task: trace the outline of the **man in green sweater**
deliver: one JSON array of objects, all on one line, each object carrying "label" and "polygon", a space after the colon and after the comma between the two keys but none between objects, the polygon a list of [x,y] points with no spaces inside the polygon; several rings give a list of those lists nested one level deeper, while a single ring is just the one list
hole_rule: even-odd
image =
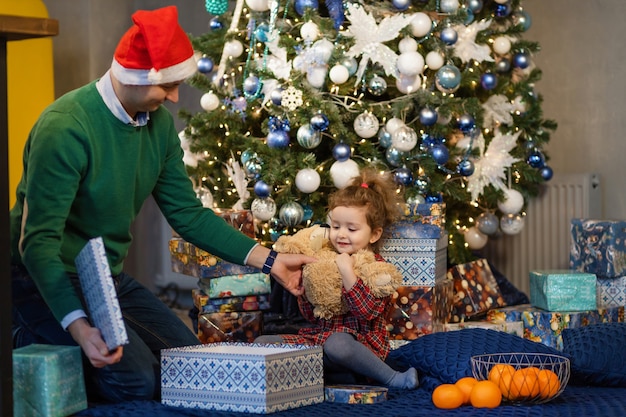
[{"label": "man in green sweater", "polygon": [[[197,70],[194,52],[187,36],[178,23],[177,8],[172,6],[152,11],[139,11],[133,14],[134,25],[126,32],[118,44],[110,70],[100,79],[64,95],[44,111],[31,131],[25,147],[23,160],[24,172],[17,189],[17,202],[10,212],[12,261],[13,315],[16,347],[33,342],[64,345],[77,343],[84,353],[88,393],[108,401],[159,398],[159,354],[161,349],[200,343],[197,338],[156,296],[121,270],[131,242],[130,227],[147,197],[152,195],[171,226],[186,240],[226,260],[259,268],[275,277],[287,290],[296,295],[303,293],[300,283],[302,265],[315,259],[298,255],[276,254],[233,228],[198,201],[182,161],[183,154],[172,116],[163,104],[166,100],[177,102],[179,85]],[[107,349],[99,330],[93,327],[84,308],[74,259],[90,238],[103,237],[130,343],[111,351]]]}]

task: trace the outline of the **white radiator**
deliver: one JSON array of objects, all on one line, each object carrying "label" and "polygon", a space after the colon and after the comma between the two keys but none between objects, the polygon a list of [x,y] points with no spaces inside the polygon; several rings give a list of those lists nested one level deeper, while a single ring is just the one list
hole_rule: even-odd
[{"label": "white radiator", "polygon": [[567,269],[569,265],[570,239],[570,223],[572,218],[602,218],[602,199],[600,185],[600,177],[596,174],[586,173],[584,174],[555,174],[553,178],[547,182],[540,195],[529,203],[526,212],[524,229],[517,235],[503,235],[490,237],[487,246],[481,251],[489,263],[506,276],[508,280],[520,290],[529,294],[529,271],[540,269]]}]

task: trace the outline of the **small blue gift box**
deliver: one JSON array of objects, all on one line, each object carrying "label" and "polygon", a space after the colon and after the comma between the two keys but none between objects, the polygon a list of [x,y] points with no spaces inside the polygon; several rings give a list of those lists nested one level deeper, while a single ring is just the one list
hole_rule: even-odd
[{"label": "small blue gift box", "polygon": [[530,301],[533,306],[549,311],[583,311],[596,309],[596,277],[594,274],[567,270],[540,270],[530,272]]},{"label": "small blue gift box", "polygon": [[578,271],[592,273],[600,278],[613,278],[626,275],[626,221],[593,220],[587,219],[571,219],[571,233],[570,268]]},{"label": "small blue gift box", "polygon": [[322,350],[321,346],[248,344],[244,343],[217,343],[161,350],[161,375],[162,403],[170,406],[255,413],[269,413],[324,402]]},{"label": "small blue gift box", "polygon": [[614,278],[598,278],[596,285],[596,299],[598,308],[605,308],[622,306],[626,306],[626,276]]},{"label": "small blue gift box", "polygon": [[434,286],[436,282],[445,279],[447,268],[447,241],[446,237],[441,237],[437,238],[388,238],[384,240],[379,254],[388,262],[397,267],[403,276],[403,285],[408,286]]},{"label": "small blue gift box", "polygon": [[65,417],[87,408],[87,402],[83,374],[81,351],[78,346],[65,346],[34,344],[13,350],[13,392],[14,416],[25,417]]}]

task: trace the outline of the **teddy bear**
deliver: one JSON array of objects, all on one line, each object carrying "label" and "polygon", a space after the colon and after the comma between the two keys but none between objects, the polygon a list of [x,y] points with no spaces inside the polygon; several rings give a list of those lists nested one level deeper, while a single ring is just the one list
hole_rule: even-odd
[{"label": "teddy bear", "polygon": [[[329,241],[325,236],[328,229],[318,224],[300,230],[294,234],[281,236],[274,244],[274,249],[280,253],[303,254],[317,258],[316,262],[305,265],[303,269],[302,280],[306,298],[314,307],[313,312],[315,317],[329,319],[336,315],[343,314],[349,310],[345,300],[342,296],[342,282],[336,262],[337,253]],[[370,250],[363,249],[352,255],[355,259],[355,273],[377,298],[393,294],[396,288],[402,284],[402,275],[398,269],[390,263],[377,261],[374,253]]]}]

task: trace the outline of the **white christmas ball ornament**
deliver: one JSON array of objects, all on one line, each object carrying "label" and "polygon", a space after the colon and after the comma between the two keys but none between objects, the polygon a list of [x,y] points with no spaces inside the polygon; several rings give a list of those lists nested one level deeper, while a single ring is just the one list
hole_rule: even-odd
[{"label": "white christmas ball ornament", "polygon": [[211,92],[202,95],[200,100],[200,104],[203,109],[208,112],[215,110],[219,105],[220,101],[218,96],[215,94]]},{"label": "white christmas ball ornament", "polygon": [[475,250],[482,249],[486,244],[488,240],[488,236],[479,231],[477,227],[471,227],[464,233],[464,237],[465,241],[468,245],[471,250]]},{"label": "white christmas ball ornament", "polygon": [[300,33],[304,41],[311,42],[315,41],[319,37],[320,33],[319,28],[314,22],[310,21],[303,24],[301,28]]},{"label": "white christmas ball ornament", "polygon": [[426,13],[418,12],[414,14],[410,24],[412,34],[416,37],[423,37],[427,35],[431,32],[432,26],[432,20]]},{"label": "white christmas ball ornament", "polygon": [[242,55],[243,51],[243,46],[241,42],[237,40],[233,40],[226,42],[224,46],[224,53],[228,56],[234,57],[238,57]]},{"label": "white christmas ball ornament", "polygon": [[424,69],[424,65],[425,63],[424,59],[420,53],[416,51],[412,51],[406,52],[400,54],[397,61],[397,66],[398,70],[402,75],[409,76],[414,76],[422,73]]},{"label": "white christmas ball ornament", "polygon": [[336,84],[342,84],[346,82],[349,78],[350,74],[348,69],[344,66],[339,64],[332,67],[329,73],[329,77],[332,82]]},{"label": "white christmas ball ornament", "polygon": [[396,80],[396,87],[400,92],[404,94],[408,94],[412,93],[416,91],[421,87],[422,81],[421,75],[414,75],[412,76],[400,74],[400,75]]},{"label": "white christmas ball ornament", "polygon": [[367,112],[363,112],[355,118],[353,125],[355,132],[359,137],[367,139],[372,137],[376,135],[380,126],[379,122],[375,115],[371,113]]},{"label": "white christmas ball ornament", "polygon": [[524,226],[524,219],[521,215],[517,214],[508,214],[503,216],[500,220],[500,228],[502,232],[508,235],[514,235],[519,233],[523,230]]},{"label": "white christmas ball ornament", "polygon": [[331,177],[335,186],[340,189],[346,187],[351,181],[351,180],[359,175],[359,166],[353,159],[349,159],[345,161],[337,161],[332,164],[330,170]]},{"label": "white christmas ball ornament", "polygon": [[275,213],[276,215],[277,207],[275,202],[270,196],[265,198],[255,198],[251,205],[251,209],[255,219],[263,221],[267,221],[274,217]]},{"label": "white christmas ball ornament", "polygon": [[426,55],[425,62],[428,67],[433,70],[437,70],[443,66],[444,64],[444,58],[442,54],[433,50]]},{"label": "white christmas ball ornament", "polygon": [[401,127],[405,126],[405,125],[404,121],[399,118],[395,117],[392,117],[386,122],[385,127],[386,131],[391,135],[392,135]]},{"label": "white christmas ball ornament", "polygon": [[296,186],[301,192],[306,193],[311,193],[317,190],[319,187],[321,180],[319,173],[315,170],[310,168],[306,168],[299,171],[296,176],[295,181]]},{"label": "white christmas ball ornament", "polygon": [[405,125],[405,126],[398,128],[392,135],[391,145],[396,149],[401,152],[408,152],[412,150],[417,144],[418,139],[416,131],[412,128]]},{"label": "white christmas ball ornament", "polygon": [[508,53],[511,49],[511,42],[507,37],[501,36],[495,39],[493,43],[493,51],[500,55],[504,55]]},{"label": "white christmas ball ornament", "polygon": [[254,11],[261,12],[269,10],[269,1],[267,0],[246,0],[246,4],[250,9]]},{"label": "white christmas ball ornament", "polygon": [[326,65],[317,65],[309,68],[306,75],[306,78],[310,85],[315,88],[321,88],[324,86],[328,69]]},{"label": "white christmas ball ornament", "polygon": [[315,57],[320,62],[328,63],[332,55],[334,48],[334,44],[330,41],[326,39],[320,39],[315,42],[312,47],[314,51]]},{"label": "white christmas ball ornament", "polygon": [[456,13],[460,6],[458,0],[440,0],[440,11],[444,13]]},{"label": "white christmas ball ornament", "polygon": [[514,189],[506,189],[504,191],[505,197],[504,201],[498,201],[498,207],[502,213],[507,214],[515,214],[520,212],[523,207],[524,203],[524,199],[522,194],[518,191]]},{"label": "white christmas ball ornament", "polygon": [[400,53],[415,51],[417,51],[418,47],[418,43],[417,42],[414,38],[410,37],[406,36],[408,37],[405,37],[399,42],[398,47]]}]

